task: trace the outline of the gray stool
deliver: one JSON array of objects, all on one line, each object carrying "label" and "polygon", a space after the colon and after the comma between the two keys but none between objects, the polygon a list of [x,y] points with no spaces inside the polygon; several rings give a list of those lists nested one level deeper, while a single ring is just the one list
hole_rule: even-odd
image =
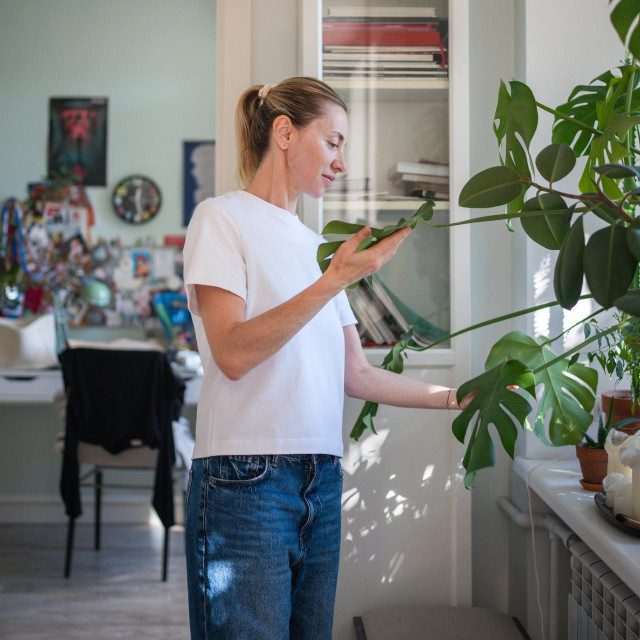
[{"label": "gray stool", "polygon": [[472,638],[476,640],[515,640],[530,639],[518,621],[507,614],[478,607],[461,607],[414,605],[392,607],[374,611],[363,616],[354,618],[354,623],[358,640],[452,640]]}]

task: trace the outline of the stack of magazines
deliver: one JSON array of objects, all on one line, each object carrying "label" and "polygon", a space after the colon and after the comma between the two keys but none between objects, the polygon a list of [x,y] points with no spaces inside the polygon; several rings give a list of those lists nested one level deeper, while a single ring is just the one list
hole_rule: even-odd
[{"label": "stack of magazines", "polygon": [[358,333],[364,346],[393,345],[405,336],[412,325],[413,327],[413,341],[420,346],[427,346],[447,335],[447,333],[419,316],[396,297],[382,282],[375,274],[370,285],[364,278],[355,289],[347,290],[347,294],[353,311],[358,320]]},{"label": "stack of magazines", "polygon": [[418,162],[410,162],[406,161],[398,162],[395,170],[398,179],[403,183],[406,195],[423,199],[442,200],[449,200],[450,196],[449,181],[449,167],[448,163],[422,160]]},{"label": "stack of magazines", "polygon": [[385,78],[423,78],[448,77],[447,49],[448,18],[438,18],[434,8],[424,7],[395,7],[329,7],[323,21],[323,73],[325,79],[350,77]]}]

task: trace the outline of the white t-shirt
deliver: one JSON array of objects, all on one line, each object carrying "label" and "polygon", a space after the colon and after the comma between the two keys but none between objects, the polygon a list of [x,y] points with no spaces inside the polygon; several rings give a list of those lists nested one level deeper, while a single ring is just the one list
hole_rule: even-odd
[{"label": "white t-shirt", "polygon": [[198,308],[194,284],[222,287],[246,301],[245,320],[251,319],[287,301],[316,281],[322,275],[316,260],[317,247],[324,239],[304,225],[296,216],[245,191],[235,191],[202,202],[196,208],[188,228],[184,250],[184,280],[204,369],[204,378],[198,404],[194,458],[222,455],[321,453],[343,456],[342,427],[344,392],[344,336],[342,326],[357,323],[344,291],[331,300],[277,352],[236,381],[230,380],[220,371],[211,354]]}]

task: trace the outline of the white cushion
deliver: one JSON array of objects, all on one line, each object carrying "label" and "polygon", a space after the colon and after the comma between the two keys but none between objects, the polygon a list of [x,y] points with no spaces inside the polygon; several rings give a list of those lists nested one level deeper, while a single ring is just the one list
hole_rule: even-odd
[{"label": "white cushion", "polygon": [[124,467],[147,468],[155,469],[157,465],[157,458],[158,450],[143,446],[135,447],[127,449],[117,454],[112,454],[108,452],[101,446],[82,442],[78,442],[78,458],[80,463],[92,464],[100,466],[111,467]]}]

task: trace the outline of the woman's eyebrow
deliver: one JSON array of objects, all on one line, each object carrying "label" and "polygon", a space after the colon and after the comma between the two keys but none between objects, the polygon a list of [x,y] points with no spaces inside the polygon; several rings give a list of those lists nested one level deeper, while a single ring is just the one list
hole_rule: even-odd
[{"label": "woman's eyebrow", "polygon": [[336,134],[337,134],[339,139],[339,141],[344,141],[344,136],[338,131],[334,130],[330,132]]}]

